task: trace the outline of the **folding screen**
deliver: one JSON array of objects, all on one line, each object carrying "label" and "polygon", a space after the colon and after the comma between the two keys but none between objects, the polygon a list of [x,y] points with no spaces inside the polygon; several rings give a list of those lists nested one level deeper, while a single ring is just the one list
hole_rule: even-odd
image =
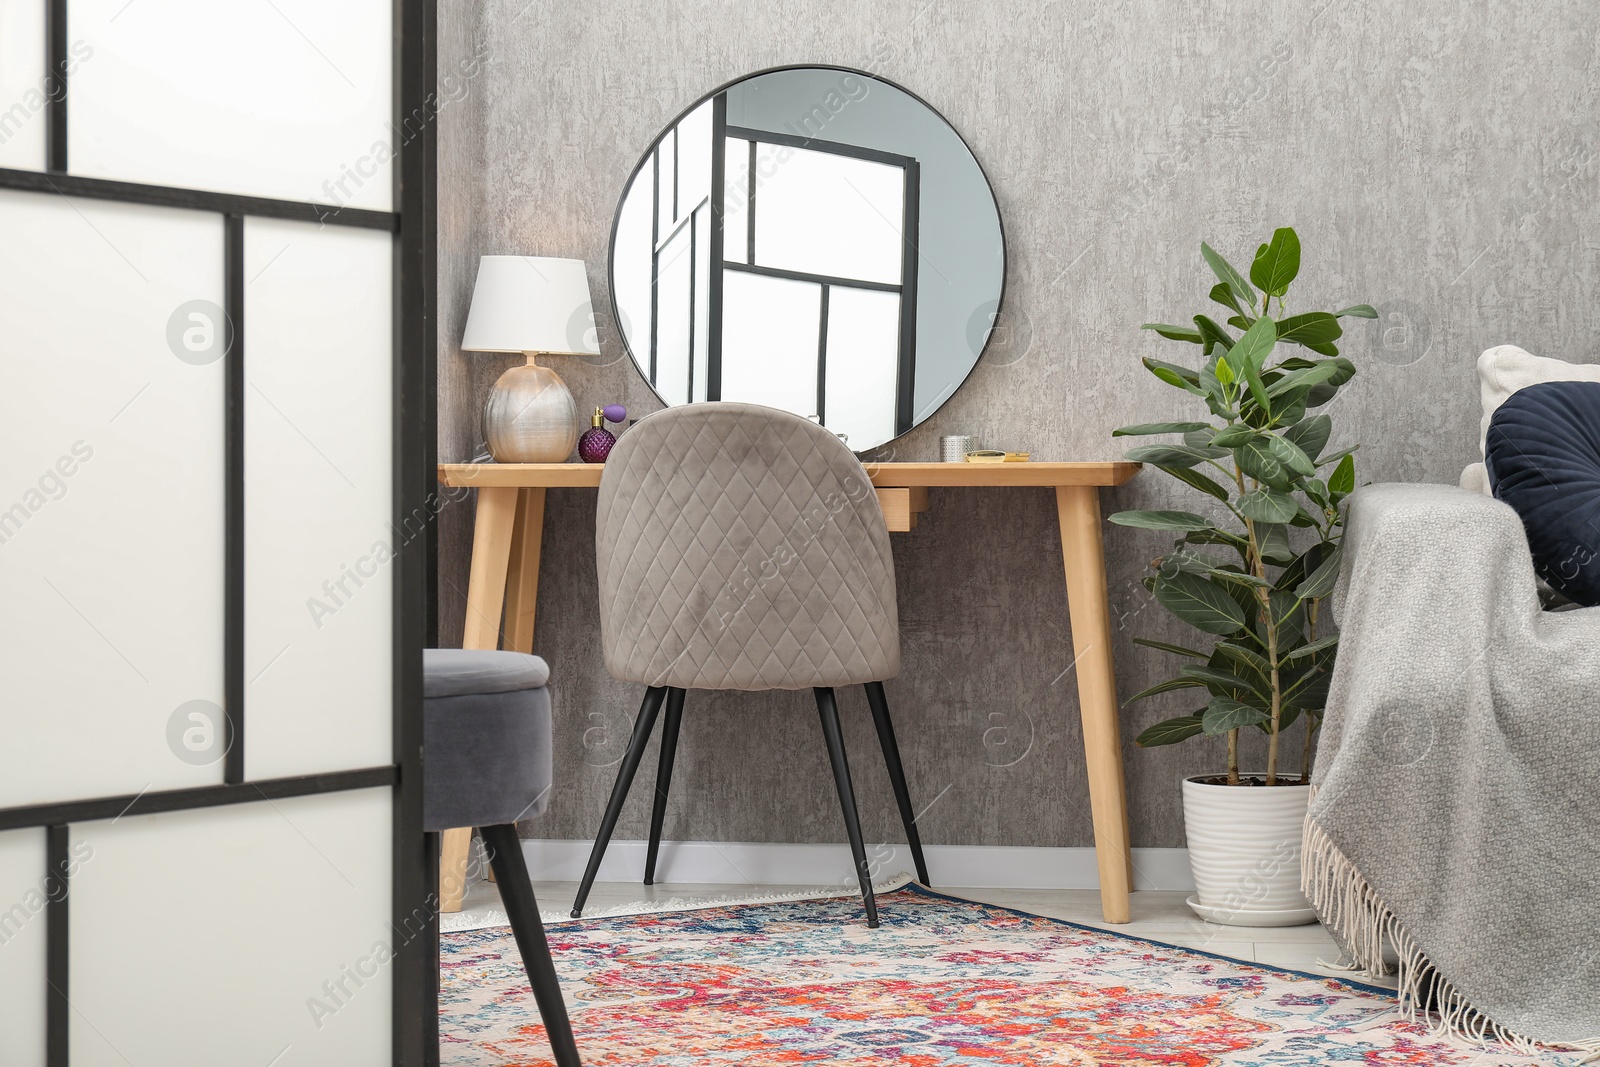
[{"label": "folding screen", "polygon": [[0,1063],[13,1067],[436,1063],[436,858],[420,826],[420,653],[426,634],[432,448],[433,9],[430,0],[278,0],[258,5],[195,0],[0,0],[0,560],[0,1021]]}]

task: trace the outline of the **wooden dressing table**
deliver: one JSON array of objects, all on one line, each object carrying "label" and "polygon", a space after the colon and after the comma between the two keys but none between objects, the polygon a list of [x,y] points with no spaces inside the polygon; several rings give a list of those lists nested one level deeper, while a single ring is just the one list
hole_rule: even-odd
[{"label": "wooden dressing table", "polygon": [[[1125,484],[1141,469],[1137,462],[1100,462],[936,463],[886,463],[866,465],[891,532],[910,531],[928,506],[929,487],[1053,487],[1056,493],[1104,921],[1128,922],[1131,864],[1098,488]],[[504,648],[532,652],[546,489],[560,487],[598,488],[603,464],[440,464],[438,474],[441,485],[479,489],[463,647],[482,649],[501,648],[501,619],[504,614]],[[441,909],[448,912],[460,910],[471,830],[446,832],[441,864]]]}]

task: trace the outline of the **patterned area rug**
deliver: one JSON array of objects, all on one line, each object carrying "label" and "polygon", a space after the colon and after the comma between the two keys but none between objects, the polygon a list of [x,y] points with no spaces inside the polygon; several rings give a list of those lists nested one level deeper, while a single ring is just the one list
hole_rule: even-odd
[{"label": "patterned area rug", "polygon": [[[866,929],[857,897],[730,905],[564,922],[547,929],[584,1061],[590,1067],[698,1067],[709,1064],[952,1067],[959,1065],[1125,1065],[1129,1067],[1279,1067],[1291,1064],[1429,1065],[1491,1067],[1577,1064],[1577,1056],[1532,1057],[1473,1048],[1398,1018],[1391,992],[1351,982],[1278,970],[950,897],[912,885],[879,896],[881,929]],[[509,927],[443,934],[441,993],[441,1058],[445,1065],[546,1065],[552,1060]]]}]

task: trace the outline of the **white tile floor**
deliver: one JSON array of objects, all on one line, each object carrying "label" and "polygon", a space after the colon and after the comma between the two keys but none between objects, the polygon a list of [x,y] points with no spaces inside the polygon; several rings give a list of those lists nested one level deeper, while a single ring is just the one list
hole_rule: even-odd
[{"label": "white tile floor", "polygon": [[[1115,927],[1101,922],[1098,892],[1085,890],[973,889],[937,886],[938,892],[1088,925],[1102,926],[1120,933],[1298,971],[1372,980],[1325,966],[1339,957],[1335,944],[1320,924],[1279,928],[1228,927],[1202,921],[1184,904],[1184,892],[1144,891],[1132,895],[1132,922]],[[736,899],[814,890],[820,894],[837,894],[839,889],[790,885],[751,885],[667,883],[647,887],[639,883],[604,882],[595,884],[585,911],[592,915],[620,905],[646,901]],[[542,913],[569,911],[578,884],[574,882],[534,882]],[[493,883],[479,881],[467,893],[462,911],[472,916],[500,910],[500,899]]]}]

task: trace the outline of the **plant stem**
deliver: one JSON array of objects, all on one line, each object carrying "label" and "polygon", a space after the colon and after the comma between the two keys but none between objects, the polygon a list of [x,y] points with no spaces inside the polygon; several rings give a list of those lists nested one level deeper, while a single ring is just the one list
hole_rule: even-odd
[{"label": "plant stem", "polygon": [[[1277,622],[1273,617],[1269,592],[1265,587],[1258,586],[1254,589],[1262,608],[1267,638],[1267,647],[1270,670],[1270,730],[1266,785],[1275,785],[1282,706],[1282,695],[1279,666]],[[1246,518],[1249,546],[1249,564],[1252,575],[1265,582],[1265,566],[1253,520]],[[1236,464],[1234,474],[1241,496],[1246,492],[1242,470]]]},{"label": "plant stem", "polygon": [[1282,701],[1278,652],[1277,626],[1271,618],[1270,598],[1265,590],[1260,590],[1262,600],[1269,617],[1268,633],[1271,697],[1269,746],[1267,766],[1267,786],[1276,785],[1276,777],[1280,732]]},{"label": "plant stem", "polygon": [[1228,785],[1235,786],[1240,784],[1239,770],[1238,741],[1239,729],[1228,730]]},{"label": "plant stem", "polygon": [[[1315,733],[1315,715],[1308,709],[1304,714],[1306,721],[1306,734],[1302,756],[1301,785],[1309,784],[1313,744]],[[1308,609],[1308,643],[1316,641],[1317,610],[1320,604],[1320,599],[1312,599]]]}]

